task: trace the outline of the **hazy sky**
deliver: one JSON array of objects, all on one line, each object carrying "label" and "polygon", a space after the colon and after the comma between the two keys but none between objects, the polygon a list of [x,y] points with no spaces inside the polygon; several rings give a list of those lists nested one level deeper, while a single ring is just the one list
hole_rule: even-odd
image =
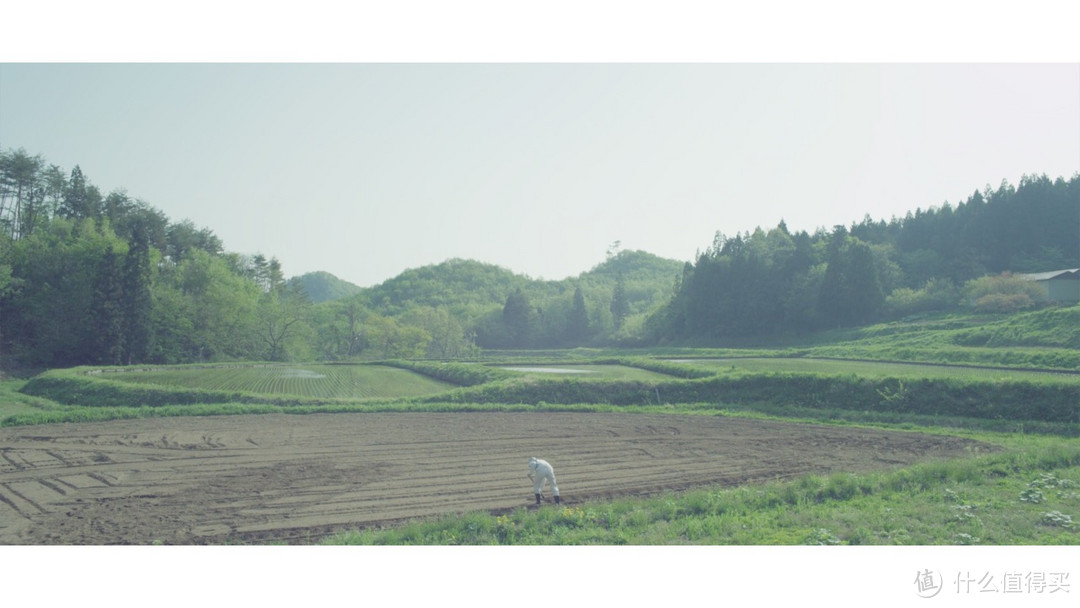
[{"label": "hazy sky", "polygon": [[[407,62],[275,62],[248,63],[180,62],[96,63],[111,52],[83,54],[79,52],[0,64],[0,148],[39,154],[68,172],[77,164],[104,194],[119,188],[165,212],[174,223],[186,219],[219,235],[229,251],[278,257],[288,277],[321,269],[362,286],[377,284],[406,269],[462,257],[490,262],[536,278],[563,279],[601,263],[613,242],[685,262],[710,245],[716,230],[729,235],[786,222],[790,229],[811,231],[872,217],[886,220],[920,208],[964,201],[972,192],[1029,174],[1070,177],[1080,170],[1080,63],[914,63],[668,62],[663,63],[413,62],[414,53],[399,51]],[[123,31],[98,28],[89,50],[132,47]],[[224,54],[244,62],[244,51]]]},{"label": "hazy sky", "polygon": [[1073,64],[968,65],[762,64],[45,64],[0,64],[0,148],[24,148],[69,171],[77,164],[104,194],[119,187],[165,212],[174,221],[189,219],[214,231],[231,251],[277,256],[289,276],[322,269],[363,286],[379,283],[403,270],[456,257],[492,262],[535,278],[559,279],[578,274],[603,261],[612,242],[685,262],[710,244],[717,229],[729,235],[785,221],[791,229],[810,231],[871,217],[885,220],[912,210],[965,200],[972,192],[1032,173],[1068,177],[1080,170],[1080,66]]}]

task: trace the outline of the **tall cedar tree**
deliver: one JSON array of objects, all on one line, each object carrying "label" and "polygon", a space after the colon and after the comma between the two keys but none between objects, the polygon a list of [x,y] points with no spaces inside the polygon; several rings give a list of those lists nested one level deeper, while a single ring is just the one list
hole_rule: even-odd
[{"label": "tall cedar tree", "polygon": [[868,245],[855,237],[850,236],[841,226],[837,228],[830,243],[828,264],[820,291],[820,310],[824,320],[831,325],[840,326],[854,325],[868,321],[879,311],[885,301],[871,251]]},{"label": "tall cedar tree", "polygon": [[580,287],[576,287],[573,297],[573,303],[568,320],[567,335],[568,340],[572,342],[580,342],[589,336],[589,323],[585,300],[583,293]]},{"label": "tall cedar tree", "polygon": [[123,363],[124,343],[124,312],[122,280],[117,256],[109,244],[100,262],[96,279],[94,283],[91,305],[88,311],[89,317],[87,325],[91,330],[89,358],[97,363],[109,365],[119,365]]},{"label": "tall cedar tree", "polygon": [[626,291],[624,274],[621,271],[616,274],[616,280],[610,308],[615,328],[617,329],[621,328],[629,314],[629,303]]},{"label": "tall cedar tree", "polygon": [[532,338],[536,322],[536,312],[526,295],[518,288],[508,296],[503,308],[503,322],[512,346],[526,346]]},{"label": "tall cedar tree", "polygon": [[152,332],[152,319],[151,272],[149,250],[149,246],[145,230],[136,227],[125,258],[122,279],[123,311],[125,358],[127,364],[143,362],[147,358]]}]

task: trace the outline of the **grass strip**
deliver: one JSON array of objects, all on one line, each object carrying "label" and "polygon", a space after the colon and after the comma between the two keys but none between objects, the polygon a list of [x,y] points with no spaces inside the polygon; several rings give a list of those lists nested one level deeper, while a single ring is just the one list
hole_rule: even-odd
[{"label": "grass strip", "polygon": [[653,497],[545,507],[535,510],[520,508],[504,513],[474,513],[408,522],[397,526],[354,531],[330,537],[325,544],[388,545],[655,545],[678,544],[731,545],[1034,545],[1075,544],[1080,538],[1080,446],[1049,440],[1024,440],[1024,449],[1013,439],[1014,450],[941,462],[931,462],[881,473],[813,475],[794,480],[728,488],[718,487]]}]

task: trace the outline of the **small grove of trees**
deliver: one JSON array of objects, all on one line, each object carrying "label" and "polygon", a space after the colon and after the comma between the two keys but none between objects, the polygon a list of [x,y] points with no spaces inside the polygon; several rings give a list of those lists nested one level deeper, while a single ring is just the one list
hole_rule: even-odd
[{"label": "small grove of trees", "polygon": [[824,323],[832,325],[853,325],[867,322],[878,313],[885,300],[879,271],[870,246],[857,238],[848,236],[843,227],[837,227],[828,243],[826,267],[819,292],[819,318]]},{"label": "small grove of trees", "polygon": [[431,358],[444,359],[455,359],[475,357],[479,350],[475,342],[475,332],[469,330],[453,315],[444,307],[423,306],[410,309],[401,318],[403,323],[416,328],[426,333],[427,338],[423,355]]},{"label": "small grove of trees", "polygon": [[896,288],[887,296],[885,305],[887,317],[900,318],[915,314],[937,311],[947,310],[955,307],[960,302],[960,289],[949,279],[934,278],[929,280],[920,287],[916,289],[905,287]]},{"label": "small grove of trees", "polygon": [[305,303],[294,294],[283,292],[280,263],[275,259],[251,258],[224,253],[221,241],[210,230],[197,228],[189,221],[171,223],[163,213],[117,189],[104,197],[77,165],[68,175],[55,166],[21,150],[0,152],[0,361],[11,359],[36,367],[86,364],[177,363],[233,358],[282,358],[304,352]]},{"label": "small grove of trees", "polygon": [[456,359],[474,357],[478,351],[474,335],[453,315],[444,307],[417,306],[409,308],[397,317],[378,314],[362,294],[352,297],[326,302],[315,307],[311,327],[317,357],[327,360],[341,361],[367,359],[414,358]]}]

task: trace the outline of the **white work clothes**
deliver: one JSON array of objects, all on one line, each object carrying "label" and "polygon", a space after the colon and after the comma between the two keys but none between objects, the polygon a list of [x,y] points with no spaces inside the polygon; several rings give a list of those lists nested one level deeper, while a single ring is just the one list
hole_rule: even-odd
[{"label": "white work clothes", "polygon": [[529,470],[528,477],[534,481],[534,493],[540,494],[543,487],[546,481],[550,485],[554,496],[560,496],[559,491],[552,466],[544,460],[533,457],[529,462]]}]

